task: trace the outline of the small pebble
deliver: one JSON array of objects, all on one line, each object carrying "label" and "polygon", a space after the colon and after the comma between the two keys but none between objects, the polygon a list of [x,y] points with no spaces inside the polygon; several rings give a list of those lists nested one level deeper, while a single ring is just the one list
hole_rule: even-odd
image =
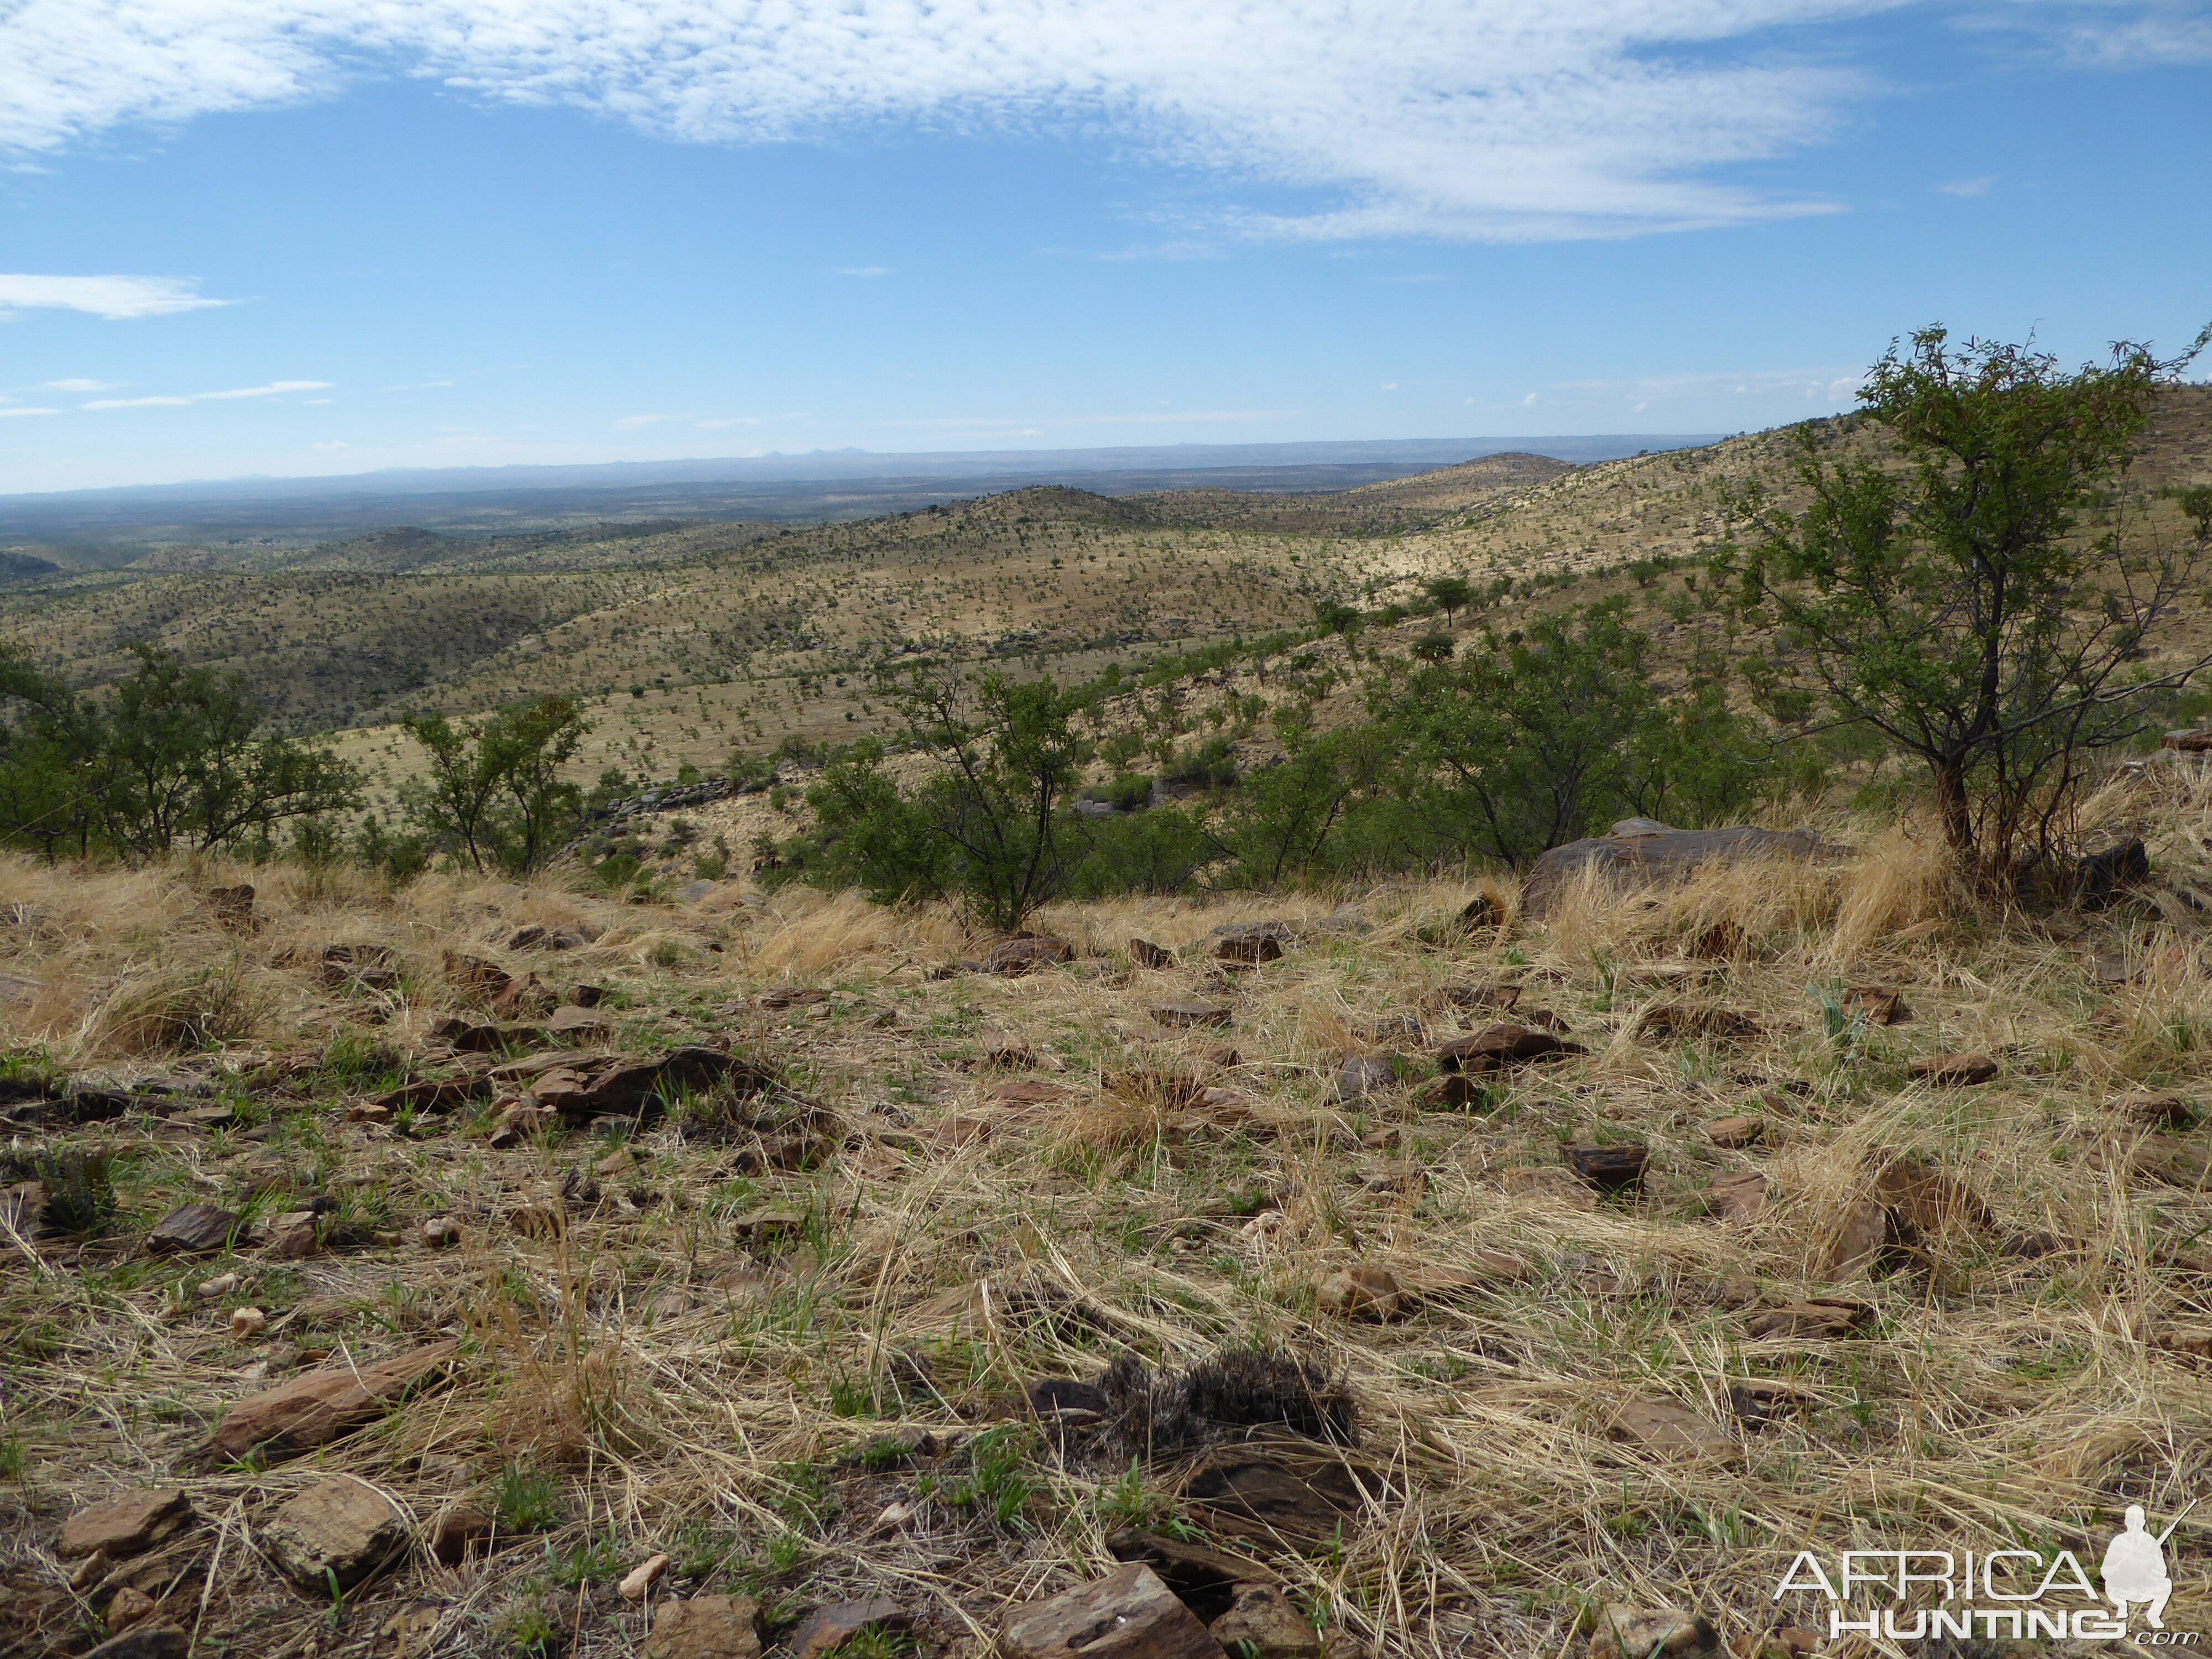
[{"label": "small pebble", "polygon": [[199,1286],[197,1294],[204,1298],[213,1299],[228,1295],[236,1290],[240,1280],[236,1273],[227,1273],[205,1281]]},{"label": "small pebble", "polygon": [[656,1553],[635,1567],[619,1583],[619,1593],[624,1600],[635,1601],[642,1599],[665,1571],[670,1563],[670,1557],[665,1553]]},{"label": "small pebble", "polygon": [[420,1231],[424,1245],[435,1249],[453,1246],[460,1241],[461,1232],[458,1222],[448,1217],[435,1217],[424,1222]]},{"label": "small pebble", "polygon": [[266,1324],[266,1315],[258,1308],[247,1306],[235,1309],[230,1316],[230,1333],[234,1340],[248,1340],[260,1334]]}]

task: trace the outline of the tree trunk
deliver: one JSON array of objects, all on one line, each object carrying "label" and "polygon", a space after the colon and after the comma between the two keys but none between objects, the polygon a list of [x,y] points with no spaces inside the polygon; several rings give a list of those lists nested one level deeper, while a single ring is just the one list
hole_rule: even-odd
[{"label": "tree trunk", "polygon": [[1948,846],[1963,858],[1970,858],[1975,851],[1973,829],[1966,787],[1964,762],[1948,758],[1938,762],[1935,767],[1936,804]]}]

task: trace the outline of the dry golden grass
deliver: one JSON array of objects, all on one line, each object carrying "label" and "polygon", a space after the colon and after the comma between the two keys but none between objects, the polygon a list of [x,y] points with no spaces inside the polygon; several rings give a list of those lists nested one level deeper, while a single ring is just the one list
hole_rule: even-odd
[{"label": "dry golden grass", "polygon": [[[77,1652],[113,1587],[52,1556],[58,1521],[93,1494],[182,1474],[205,1523],[148,1567],[167,1616],[258,1656],[393,1650],[387,1622],[419,1607],[424,1651],[509,1653],[539,1615],[580,1656],[632,1652],[645,1626],[611,1582],[653,1550],[672,1551],[672,1590],[744,1589],[778,1623],[813,1602],[886,1593],[914,1610],[932,1652],[982,1653],[1006,1605],[1097,1574],[1116,1525],[1176,1514],[1218,1525],[1183,1489],[1190,1461],[1064,1455],[1025,1422],[1018,1391],[1036,1376],[1090,1376],[1123,1352],[1178,1368],[1236,1345],[1282,1345],[1345,1376],[1380,1485],[1328,1547],[1261,1552],[1346,1655],[1578,1654],[1596,1603],[1698,1605],[1735,1637],[1774,1623],[1773,1582],[1799,1548],[2100,1548],[2130,1500],[2167,1519],[2212,1478],[2212,1382],[2168,1341],[2212,1328],[2212,1209],[2192,1129],[2164,1179],[2128,1164],[2122,1103],[2144,1089],[2203,1098],[2212,1048],[2206,926],[2176,891],[2199,878],[2212,799],[2203,769],[2181,765],[2119,784],[2093,804],[2099,824],[2149,830],[2161,885],[2106,915],[2001,915],[1965,907],[1914,830],[1830,824],[1862,851],[1834,865],[1744,864],[1647,894],[1570,891],[1543,921],[1425,945],[1474,889],[1417,882],[1361,893],[1067,905],[1040,920],[1078,945],[1072,966],[1011,979],[928,973],[976,946],[946,917],[797,890],[688,908],[622,906],[556,886],[431,878],[394,894],[357,878],[198,867],[85,874],[0,860],[0,896],[40,913],[0,938],[12,1033],[64,1067],[216,1090],[241,1119],[213,1131],[142,1113],[40,1138],[114,1151],[120,1216],[104,1236],[0,1241],[0,1442],[21,1445],[22,1472],[0,1489],[0,1583],[39,1639]],[[625,1050],[704,1040],[744,1047],[838,1115],[837,1150],[810,1168],[746,1171],[739,1145],[655,1128],[603,1174],[607,1143],[576,1133],[490,1147],[489,1110],[389,1126],[348,1121],[346,1108],[399,1073],[452,1066],[427,1033],[456,1004],[437,964],[451,949],[608,988]],[[457,1567],[418,1553],[332,1609],[283,1585],[252,1547],[257,1516],[326,1469],[368,1478],[426,1528],[445,1507],[544,1486],[543,1528]],[[304,1347],[364,1360],[450,1334],[465,1346],[458,1376],[316,1457],[260,1471],[191,1464],[217,1413]],[[1424,1109],[1409,1087],[1337,1099],[1343,1055],[1397,1051],[1419,1078],[1437,1042],[1498,1017],[1441,994],[1501,980],[1562,1017],[1586,1055],[1502,1077],[1470,1110]],[[201,1198],[266,1216],[316,1193],[397,1239],[283,1263],[249,1246],[223,1258],[148,1261],[135,1241],[170,1206]],[[1987,1206],[1879,1273],[1834,1271],[1829,1252],[1891,1158],[1936,1164]],[[1328,1273],[1364,1262],[1437,1290],[1386,1322],[1346,1322],[1316,1301]],[[1600,1201],[1561,1170],[1560,1142],[1633,1139],[1650,1151],[1642,1196]],[[1863,1301],[1869,1323],[1844,1339],[1750,1338],[1747,1309],[1810,1295]],[[1622,1407],[1653,1400],[1697,1413],[1727,1449],[1682,1459],[1613,1437]],[[1216,970],[1209,930],[1266,916],[1308,924],[1303,944],[1249,973]],[[234,985],[239,1026],[210,1047],[149,1046],[146,1019]],[[406,977],[384,997],[325,988],[319,951],[337,942],[386,945]],[[2179,1630],[2212,1616],[2212,1572],[2193,1516],[2169,1546]],[[1666,1042],[1638,1035],[1653,1006],[1685,1004],[1750,1015],[1754,1035]],[[1947,1090],[1908,1078],[1911,1057],[1965,1048],[2001,1060],[1995,1082]],[[1824,998],[1876,981],[1901,992],[1912,1018],[1889,1027],[1832,1021]],[[1705,1212],[1713,1179],[1757,1170],[1774,1195],[1748,1224]],[[224,932],[201,895],[241,876],[261,884],[259,932]],[[1172,1031],[1147,1010],[1196,994],[1232,1007],[1226,1030]],[[525,922],[597,932],[578,951],[507,951]],[[1744,1111],[1765,1120],[1764,1145],[1724,1151],[1703,1125]],[[1026,1041],[1035,1071],[982,1067],[994,1034]],[[231,1341],[228,1310],[248,1300],[271,1315],[259,1341]],[[460,1248],[429,1250],[415,1231],[431,1214],[460,1220]],[[2115,950],[2142,959],[2133,983],[2100,983],[2094,966]],[[1133,969],[1133,936],[1178,951],[1174,969]],[[781,985],[830,994],[782,1012],[755,999]],[[1006,1100],[1009,1079],[1054,1085],[1056,1098]],[[926,1431],[935,1452],[860,1456]],[[782,1233],[750,1231],[763,1207],[793,1218]]]}]

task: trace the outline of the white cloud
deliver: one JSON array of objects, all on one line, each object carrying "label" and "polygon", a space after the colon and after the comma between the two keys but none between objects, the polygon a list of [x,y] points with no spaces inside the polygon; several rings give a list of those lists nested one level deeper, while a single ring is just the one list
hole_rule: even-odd
[{"label": "white cloud", "polygon": [[316,451],[333,451],[344,449],[349,447],[345,441],[340,441],[316,442],[310,447]]},{"label": "white cloud", "polygon": [[1395,382],[1382,383],[1378,389],[1387,392],[1397,390],[1400,383]]},{"label": "white cloud", "polygon": [[1864,379],[1863,370],[1815,369],[1693,373],[1615,380],[1584,380],[1562,383],[1559,390],[1626,398],[1635,405],[1631,412],[1640,412],[1652,403],[1705,398],[1726,394],[1794,397],[1842,407],[1850,405]]},{"label": "white cloud", "polygon": [[1930,188],[1936,191],[1961,198],[1977,198],[1985,195],[1996,182],[1995,175],[1984,175],[1935,185]]},{"label": "white cloud", "polygon": [[2011,0],[2011,3],[1978,14],[1969,20],[1969,27],[2017,29],[2054,45],[2061,55],[2076,64],[2101,68],[2127,68],[2147,64],[2191,64],[2212,63],[2212,15],[2196,0]]},{"label": "white cloud", "polygon": [[387,392],[397,392],[426,389],[450,387],[455,383],[447,378],[416,383],[387,386],[380,389]]},{"label": "white cloud", "polygon": [[0,407],[0,417],[40,416],[58,414],[60,410],[52,408],[25,406]]},{"label": "white cloud", "polygon": [[[0,309],[69,309],[111,319],[126,319],[168,314],[230,303],[195,295],[190,283],[170,278],[123,276],[64,276],[0,272]],[[25,95],[14,83],[23,66],[9,63],[6,41],[14,20],[0,19],[0,147],[8,143],[11,97]]]},{"label": "white cloud", "polygon": [[695,422],[696,428],[702,430],[717,430],[737,425],[757,425],[764,423],[766,417],[750,416],[746,417],[724,417],[702,420]]},{"label": "white cloud", "polygon": [[248,387],[221,390],[187,395],[161,395],[125,399],[95,399],[80,406],[86,411],[148,407],[186,406],[204,401],[221,401],[270,397],[298,391],[325,389],[334,384],[318,380],[283,380]]},{"label": "white cloud", "polygon": [[1534,407],[1538,405],[1540,400],[1538,393],[1532,392],[1525,396],[1522,401],[1524,407]]},{"label": "white cloud", "polygon": [[612,423],[618,429],[633,429],[666,421],[674,417],[664,415],[651,414],[641,414],[620,417]]},{"label": "white cloud", "polygon": [[88,379],[66,379],[44,383],[42,389],[81,394],[101,392],[115,389],[113,384]]},{"label": "white cloud", "polygon": [[878,278],[893,274],[893,268],[884,266],[864,266],[860,267],[835,267],[835,274],[855,278]]},{"label": "white cloud", "polygon": [[1352,12],[1323,0],[15,0],[0,12],[0,150],[52,152],[113,127],[331,97],[351,78],[384,71],[434,80],[490,100],[580,106],[683,142],[800,141],[894,119],[971,130],[1112,131],[1120,141],[1237,183],[1316,191],[1311,206],[1227,213],[1230,227],[1254,235],[1304,240],[1413,234],[1507,241],[1618,235],[1820,211],[1826,204],[1715,177],[1718,169],[1782,155],[1829,137],[1874,82],[1847,63],[1848,40],[1820,32],[1904,0],[1375,0]]}]

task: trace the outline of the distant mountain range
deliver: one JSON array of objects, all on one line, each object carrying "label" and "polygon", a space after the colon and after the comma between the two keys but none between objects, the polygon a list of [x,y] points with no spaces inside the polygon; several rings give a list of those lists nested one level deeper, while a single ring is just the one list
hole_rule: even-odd
[{"label": "distant mountain range", "polygon": [[264,537],[285,543],[324,539],[400,523],[477,535],[559,528],[614,518],[738,518],[783,522],[866,517],[1041,483],[1073,482],[1105,495],[1195,487],[1284,492],[1337,490],[1498,453],[1523,451],[1577,464],[1710,444],[1712,434],[1675,434],[1394,440],[1238,445],[1189,444],[1073,450],[971,451],[894,453],[848,450],[787,455],[580,465],[396,470],[321,477],[258,477],[0,496],[0,544],[35,546],[198,542]]}]

